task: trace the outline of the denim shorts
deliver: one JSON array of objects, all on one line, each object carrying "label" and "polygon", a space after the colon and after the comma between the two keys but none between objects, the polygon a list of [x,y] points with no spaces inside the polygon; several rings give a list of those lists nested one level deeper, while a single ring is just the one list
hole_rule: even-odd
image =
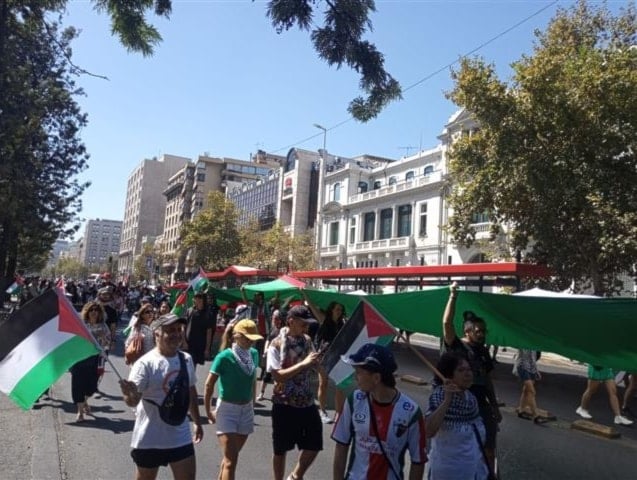
[{"label": "denim shorts", "polygon": [[519,365],[516,371],[518,378],[522,381],[532,380],[534,381],[538,379],[538,375],[537,373],[533,373],[527,370],[520,366]]}]

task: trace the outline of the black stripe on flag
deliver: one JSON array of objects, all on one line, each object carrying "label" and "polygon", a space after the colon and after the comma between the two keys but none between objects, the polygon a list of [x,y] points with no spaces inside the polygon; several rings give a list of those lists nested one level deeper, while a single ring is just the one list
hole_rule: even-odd
[{"label": "black stripe on flag", "polygon": [[321,362],[328,374],[332,369],[340,360],[341,355],[345,354],[356,340],[366,325],[364,313],[363,301],[360,301],[352,314],[343,326],[325,353]]},{"label": "black stripe on flag", "polygon": [[38,329],[57,315],[59,311],[58,301],[58,297],[54,289],[50,289],[32,300],[19,309],[12,312],[10,316],[4,320],[0,321],[0,362],[18,345]]}]

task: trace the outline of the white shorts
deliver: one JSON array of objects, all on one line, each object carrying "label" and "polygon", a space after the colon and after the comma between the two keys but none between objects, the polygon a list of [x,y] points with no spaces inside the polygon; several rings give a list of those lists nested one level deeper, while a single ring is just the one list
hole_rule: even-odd
[{"label": "white shorts", "polygon": [[252,401],[242,405],[225,402],[222,400],[217,400],[216,417],[216,435],[232,433],[247,435],[251,434],[254,430],[254,407]]}]

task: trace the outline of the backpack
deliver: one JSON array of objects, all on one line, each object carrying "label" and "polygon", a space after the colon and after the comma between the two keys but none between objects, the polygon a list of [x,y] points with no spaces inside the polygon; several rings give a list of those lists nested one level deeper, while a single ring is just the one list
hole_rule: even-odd
[{"label": "backpack", "polygon": [[178,426],[183,423],[187,415],[190,403],[190,392],[189,377],[183,352],[178,351],[180,366],[180,370],[161,405],[149,399],[144,400],[158,407],[160,418],[169,425]]}]

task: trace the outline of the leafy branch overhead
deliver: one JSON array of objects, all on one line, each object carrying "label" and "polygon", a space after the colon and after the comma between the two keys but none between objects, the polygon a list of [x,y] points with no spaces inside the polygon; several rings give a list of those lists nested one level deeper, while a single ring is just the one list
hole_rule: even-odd
[{"label": "leafy branch overhead", "polygon": [[[374,0],[270,0],[267,5],[266,13],[278,33],[294,27],[311,32],[311,39],[318,56],[332,66],[341,67],[346,64],[360,75],[359,87],[367,96],[359,96],[350,102],[348,110],[353,117],[360,121],[365,122],[375,118],[389,102],[402,98],[400,83],[385,70],[383,54],[371,43],[362,37],[373,29],[369,14],[376,11]],[[146,20],[147,11],[151,10],[157,16],[168,18],[172,11],[172,0],[93,0],[97,10],[108,14],[111,18],[113,34],[118,35],[121,42],[128,50],[141,52],[145,56],[150,55],[161,40],[158,30]],[[324,2],[323,26],[317,26],[313,19],[319,15],[315,10]]]}]

